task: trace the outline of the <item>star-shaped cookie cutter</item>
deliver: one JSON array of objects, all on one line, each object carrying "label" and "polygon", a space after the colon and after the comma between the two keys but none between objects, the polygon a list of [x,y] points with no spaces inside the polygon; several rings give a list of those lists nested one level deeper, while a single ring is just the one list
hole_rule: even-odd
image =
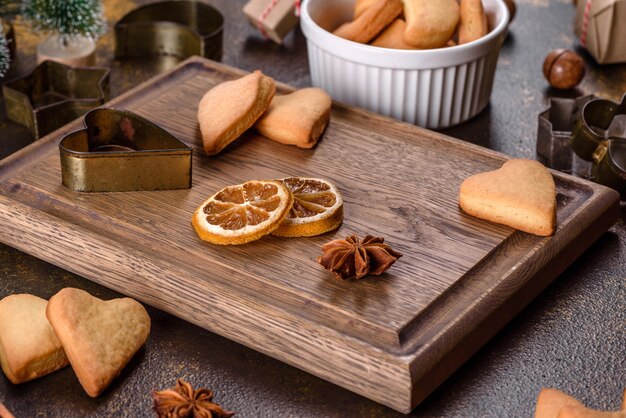
[{"label": "star-shaped cookie cutter", "polygon": [[569,98],[551,98],[549,108],[539,114],[538,118],[537,141],[536,147],[537,159],[543,164],[549,167],[563,172],[576,174],[585,177],[589,177],[591,164],[585,161],[577,159],[570,146],[571,132],[585,104],[594,99],[595,95],[588,95],[573,99]]},{"label": "star-shaped cookie cutter", "polygon": [[575,153],[582,159],[593,162],[593,172],[595,180],[599,183],[615,189],[620,193],[622,199],[626,201],[626,93],[618,104],[609,100],[599,99],[593,100],[585,104],[572,132],[572,136],[570,144]]},{"label": "star-shaped cookie cutter", "polygon": [[43,136],[77,118],[108,100],[109,92],[109,68],[89,67],[76,68],[52,61],[44,61],[35,68],[29,75],[12,80],[3,85],[3,90],[8,118],[13,121],[28,128],[35,139]]},{"label": "star-shaped cookie cutter", "polygon": [[192,149],[173,135],[154,123],[128,110],[111,108],[98,108],[87,113],[84,117],[85,128],[65,135],[59,143],[63,186],[78,192],[119,192],[124,191],[186,189],[191,188]]},{"label": "star-shaped cookie cutter", "polygon": [[205,3],[187,0],[157,2],[138,7],[127,14],[115,24],[115,58],[138,58],[162,55],[173,55],[183,59],[193,55],[200,55],[220,62],[222,55],[222,43],[224,20],[223,15],[215,8]]}]

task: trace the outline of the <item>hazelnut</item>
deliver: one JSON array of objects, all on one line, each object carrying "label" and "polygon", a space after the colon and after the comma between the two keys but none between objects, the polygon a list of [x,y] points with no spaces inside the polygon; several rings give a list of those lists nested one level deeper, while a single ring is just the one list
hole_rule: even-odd
[{"label": "hazelnut", "polygon": [[578,85],[584,76],[585,72],[585,66],[581,57],[573,51],[565,49],[555,49],[546,56],[543,66],[543,72],[546,79],[552,87],[559,89],[569,89]]}]

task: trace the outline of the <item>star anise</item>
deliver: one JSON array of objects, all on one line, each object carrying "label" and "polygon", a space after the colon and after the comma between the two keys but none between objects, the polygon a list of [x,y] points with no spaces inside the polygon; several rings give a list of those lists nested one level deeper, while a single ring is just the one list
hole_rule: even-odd
[{"label": "star anise", "polygon": [[208,389],[202,389],[194,390],[190,383],[178,378],[175,387],[163,391],[153,392],[154,405],[154,409],[159,418],[229,418],[236,413],[227,411],[212,401],[214,393]]},{"label": "star anise", "polygon": [[337,278],[344,279],[359,279],[369,274],[374,275],[379,275],[387,271],[392,265],[402,254],[392,249],[389,245],[385,244],[383,238],[368,235],[361,241],[355,234],[342,239],[337,239],[327,243],[322,246],[323,255],[319,256],[317,260],[324,268],[334,273]]}]

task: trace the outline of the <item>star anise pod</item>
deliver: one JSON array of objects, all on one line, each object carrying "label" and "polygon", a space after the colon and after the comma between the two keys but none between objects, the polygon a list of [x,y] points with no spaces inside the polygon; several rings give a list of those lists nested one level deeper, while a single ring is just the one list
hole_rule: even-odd
[{"label": "star anise pod", "polygon": [[323,255],[319,256],[317,260],[324,268],[334,273],[337,278],[344,279],[359,279],[369,274],[374,275],[379,275],[387,271],[392,265],[402,254],[392,249],[389,245],[385,244],[383,238],[368,235],[361,241],[355,234],[342,239],[337,239],[327,243],[322,246]]},{"label": "star anise pod", "polygon": [[208,389],[202,389],[194,390],[190,383],[178,378],[175,387],[163,391],[153,392],[154,409],[159,418],[229,418],[236,413],[227,411],[212,401],[213,397],[213,392]]}]

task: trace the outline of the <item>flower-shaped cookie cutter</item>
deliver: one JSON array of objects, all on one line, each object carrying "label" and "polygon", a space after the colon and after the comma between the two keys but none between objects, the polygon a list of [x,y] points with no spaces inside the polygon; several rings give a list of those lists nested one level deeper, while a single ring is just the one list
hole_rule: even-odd
[{"label": "flower-shaped cookie cutter", "polygon": [[63,185],[70,189],[80,192],[117,192],[124,191],[184,189],[191,187],[192,149],[170,133],[159,126],[128,110],[109,108],[98,108],[87,113],[84,118],[85,128],[65,135],[59,144]]},{"label": "flower-shaped cookie cutter", "polygon": [[13,121],[28,128],[36,139],[41,137],[77,118],[108,100],[109,92],[109,69],[98,67],[88,67],[76,68],[52,61],[44,61],[35,68],[31,74],[9,81],[3,85],[3,90],[8,118]]},{"label": "flower-shaped cookie cutter", "polygon": [[200,55],[220,62],[222,55],[222,43],[224,20],[223,15],[215,8],[205,3],[187,0],[174,0],[153,3],[138,7],[124,16],[115,26],[115,58],[139,58],[162,55],[173,55],[183,59],[193,55]]},{"label": "flower-shaped cookie cutter", "polygon": [[609,100],[599,99],[593,100],[584,105],[580,116],[575,123],[570,144],[575,153],[582,159],[593,162],[593,174],[596,182],[615,189],[620,193],[622,200],[626,200],[626,93],[618,104]]}]

